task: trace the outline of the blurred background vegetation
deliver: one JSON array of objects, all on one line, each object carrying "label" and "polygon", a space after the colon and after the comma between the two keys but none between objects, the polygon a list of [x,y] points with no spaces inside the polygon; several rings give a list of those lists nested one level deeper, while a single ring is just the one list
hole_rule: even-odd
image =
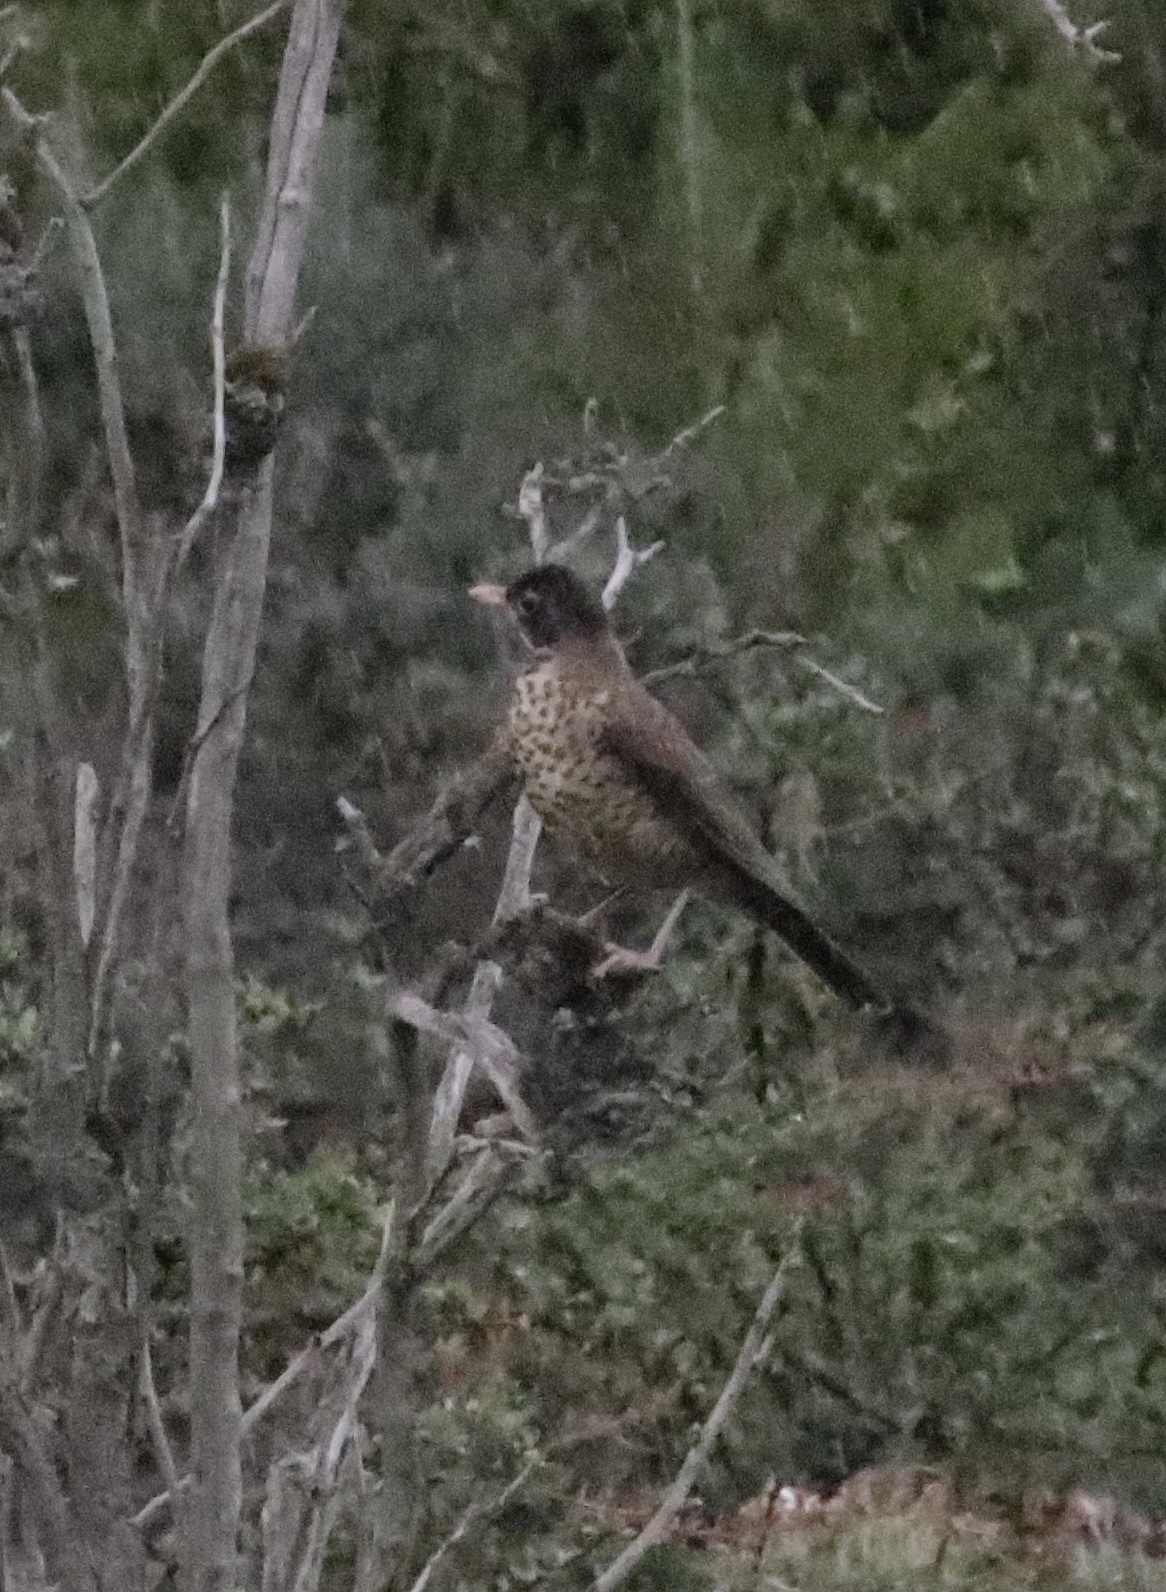
[{"label": "blurred background vegetation", "polygon": [[[254,1101],[250,1371],[259,1379],[360,1289],[389,1177],[378,961],[338,858],[337,795],[359,803],[386,847],[486,743],[503,698],[494,644],[464,588],[528,561],[514,496],[527,468],[616,450],[635,537],[668,545],[629,589],[620,622],[641,673],[761,627],[801,631],[818,661],[884,709],[874,716],[780,651],[753,650],[668,681],[664,693],[738,784],[799,887],[878,973],[931,1004],[958,1037],[954,1066],[926,1076],[876,1056],[802,969],[740,922],[693,910],[670,968],[650,987],[548,1000],[516,979],[498,1016],[537,1062],[528,1089],[556,1147],[553,1167],[479,1228],[429,1300],[431,1537],[450,1529],[477,1484],[533,1445],[551,1456],[536,1500],[449,1570],[466,1586],[579,1583],[611,1550],[577,1531],[568,1501],[603,1484],[649,1485],[670,1476],[728,1369],[770,1264],[800,1222],[802,1251],[769,1366],[717,1455],[705,1497],[727,1509],[776,1477],[832,1486],[865,1464],[941,1463],[970,1497],[1011,1509],[1034,1490],[1088,1487],[1166,1515],[1166,1034],[1161,973],[1166,902],[1166,15],[1150,0],[1079,1],[1073,22],[1108,21],[1106,61],[1071,46],[1036,0],[352,0],[318,187],[306,297],[317,312],[293,359],[271,580],[239,807],[236,924]],[[97,215],[147,505],[167,522],[189,512],[201,489],[218,195],[255,193],[279,40],[273,31],[238,48]],[[128,151],[243,7],[231,0],[51,0],[23,19],[35,44],[15,72],[26,105],[60,113],[56,137],[94,180]],[[65,249],[52,246],[33,340],[53,458],[37,561],[56,689],[99,721],[118,691],[118,620],[88,546],[112,535],[109,506],[70,533],[71,505],[102,491],[90,351]],[[39,1043],[38,905],[18,839],[9,841],[0,963],[0,1098],[15,1121]],[[505,817],[442,871],[402,938],[417,961],[483,932],[498,885]],[[159,822],[175,796],[193,723],[204,568],[196,555],[172,617],[155,776]],[[0,156],[33,233],[53,206],[10,126]],[[557,904],[591,904],[595,884],[549,845],[539,866]],[[179,1213],[158,1219],[158,1290],[176,1290],[183,1265]],[[10,1174],[23,1241],[36,1245],[35,1171]],[[653,482],[648,462],[717,405],[724,408]],[[6,667],[15,678],[29,652],[21,625],[5,620]],[[577,560],[596,579],[611,553],[602,531]],[[14,688],[0,758],[26,733]]]}]

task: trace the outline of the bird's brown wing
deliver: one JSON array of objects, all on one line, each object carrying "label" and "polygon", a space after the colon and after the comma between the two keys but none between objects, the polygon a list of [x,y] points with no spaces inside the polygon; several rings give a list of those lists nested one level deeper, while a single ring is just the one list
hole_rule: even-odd
[{"label": "bird's brown wing", "polygon": [[653,801],[662,816],[677,827],[708,869],[708,887],[768,924],[838,993],[857,1007],[887,1008],[887,998],[861,969],[815,924],[782,880],[776,863],[755,833],[739,803],[672,714],[635,681],[625,686],[605,726],[602,742]]},{"label": "bird's brown wing", "polygon": [[612,703],[601,740],[606,750],[615,755],[637,784],[650,796],[663,817],[677,826],[694,850],[711,864],[773,876],[777,866],[756,835],[738,801],[677,719],[638,682],[628,681]]}]

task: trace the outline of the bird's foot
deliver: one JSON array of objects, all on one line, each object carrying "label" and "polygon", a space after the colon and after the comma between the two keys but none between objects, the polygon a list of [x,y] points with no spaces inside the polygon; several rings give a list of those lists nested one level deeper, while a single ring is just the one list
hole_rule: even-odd
[{"label": "bird's foot", "polygon": [[609,942],[605,945],[606,955],[592,970],[593,977],[598,979],[621,974],[641,974],[658,971],[662,964],[665,951],[691,893],[685,890],[677,897],[648,950],[640,951]]}]

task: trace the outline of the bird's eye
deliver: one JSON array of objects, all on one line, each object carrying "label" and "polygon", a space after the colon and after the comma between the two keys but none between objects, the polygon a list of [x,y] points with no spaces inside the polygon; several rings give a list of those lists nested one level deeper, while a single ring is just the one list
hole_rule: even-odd
[{"label": "bird's eye", "polygon": [[539,605],[538,597],[533,591],[527,590],[520,595],[517,606],[521,613],[528,616],[534,613]]}]

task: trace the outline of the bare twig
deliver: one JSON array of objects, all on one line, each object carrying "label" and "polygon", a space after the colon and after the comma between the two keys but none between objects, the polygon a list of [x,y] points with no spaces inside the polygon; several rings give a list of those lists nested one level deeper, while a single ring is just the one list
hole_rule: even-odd
[{"label": "bare twig", "polygon": [[97,1580],[53,1464],[25,1397],[11,1384],[0,1381],[0,1445],[13,1456],[22,1485],[27,1488],[50,1577],[63,1592],[96,1592]]},{"label": "bare twig", "polygon": [[110,174],[80,199],[86,209],[91,209],[101,202],[111,189],[144,155],[165,128],[184,107],[207,78],[220,59],[239,43],[287,8],[288,0],[275,0],[275,2],[224,37],[208,52],[188,82],[170,102],[141,140]]},{"label": "bare twig", "polygon": [[672,678],[692,676],[709,666],[760,648],[794,648],[806,645],[806,639],[795,632],[772,632],[754,629],[730,641],[710,641],[676,662],[648,672],[643,677],[643,684],[652,685]]},{"label": "bare twig", "polygon": [[77,914],[81,942],[84,947],[88,946],[94,923],[96,904],[97,849],[97,804],[99,793],[98,776],[90,763],[82,762],[77,765],[75,781],[74,826],[74,883]]},{"label": "bare twig", "polygon": [[776,1270],[761,1300],[731,1372],[696,1442],[688,1452],[676,1477],[666,1490],[658,1508],[642,1531],[593,1582],[592,1592],[612,1592],[623,1583],[648,1550],[665,1539],[707,1460],[713,1445],[729,1418],[752,1370],[768,1353],[773,1340],[767,1336],[767,1327],[781,1297],[786,1277],[799,1252],[792,1246]]},{"label": "bare twig", "polygon": [[610,611],[615,605],[623,589],[634,572],[658,553],[666,545],[661,540],[644,549],[636,549],[631,543],[625,517],[621,515],[616,520],[615,529],[617,544],[617,554],[615,564],[602,593],[601,601],[604,609]]},{"label": "bare twig", "polygon": [[886,709],[872,701],[854,687],[838,677],[807,655],[799,654],[794,657],[799,666],[818,677],[857,707],[874,715],[882,715]]},{"label": "bare twig", "polygon": [[527,1063],[509,1037],[486,1017],[439,1012],[415,995],[401,992],[390,999],[390,1010],[402,1021],[470,1053],[474,1061],[491,1080],[511,1114],[520,1133],[532,1144],[538,1141],[537,1125],[518,1093],[517,1079]]},{"label": "bare twig", "polygon": [[[426,1188],[432,1190],[444,1174],[452,1157],[458,1122],[474,1063],[473,1052],[462,1045],[454,1045],[434,1095],[426,1155]],[[496,962],[486,959],[478,963],[465,1004],[465,1017],[472,1022],[488,1018],[502,976],[502,970]]]},{"label": "bare twig", "polygon": [[607,950],[608,954],[593,968],[593,976],[600,980],[616,970],[637,970],[648,971],[659,967],[676,926],[690,899],[691,891],[687,888],[678,894],[660,926],[647,953],[630,952],[617,944],[609,944]]},{"label": "bare twig", "polygon": [[1042,4],[1056,29],[1070,46],[1081,51],[1086,58],[1095,64],[1110,63],[1120,61],[1120,53],[1101,48],[1095,41],[1110,26],[1107,20],[1080,27],[1071,20],[1061,0],[1042,0]]},{"label": "bare twig", "polygon": [[231,256],[230,207],[229,195],[224,192],[220,206],[220,262],[214,295],[211,328],[214,391],[212,464],[206,489],[202,500],[181,534],[175,559],[174,576],[181,570],[199,532],[217,507],[225,466],[226,429],[225,424],[225,315]]},{"label": "bare twig", "polygon": [[410,1592],[424,1592],[435,1571],[445,1557],[466,1535],[475,1522],[500,1512],[525,1483],[533,1471],[543,1462],[540,1455],[534,1455],[496,1497],[470,1505],[463,1514],[456,1527],[431,1555],[410,1588]]},{"label": "bare twig", "polygon": [[[643,678],[646,685],[653,685],[676,677],[689,677],[714,664],[761,648],[800,649],[807,645],[805,638],[793,632],[773,632],[754,630],[730,641],[707,643],[682,659],[647,673]],[[886,710],[801,650],[795,650],[792,662],[821,679],[861,710],[881,716]]]},{"label": "bare twig", "polygon": [[22,1393],[28,1394],[34,1385],[50,1327],[57,1321],[59,1307],[64,1288],[64,1276],[63,1265],[67,1240],[67,1230],[63,1217],[58,1213],[57,1229],[52,1253],[40,1277],[43,1286],[39,1289],[18,1355],[19,1386]]},{"label": "bare twig", "polygon": [[[426,1183],[430,1190],[438,1183],[451,1159],[457,1124],[475,1060],[473,1050],[458,1044],[452,1051],[434,1097],[426,1157]],[[542,823],[523,794],[514,809],[512,835],[502,884],[492,921],[495,927],[523,913],[530,906],[530,877]],[[497,963],[487,959],[478,964],[465,1005],[465,1020],[474,1023],[488,1019],[503,973]]]},{"label": "bare twig", "polygon": [[336,799],[337,809],[346,826],[361,865],[370,876],[375,877],[384,865],[384,860],[376,844],[363,811],[345,797],[341,796]]},{"label": "bare twig", "polygon": [[339,1484],[342,1466],[361,1430],[356,1411],[375,1367],[377,1351],[377,1319],[374,1310],[362,1316],[355,1331],[348,1364],[338,1389],[318,1406],[311,1425],[323,1434],[306,1455],[292,1455],[287,1459],[311,1505],[305,1540],[294,1579],[289,1576],[283,1584],[292,1586],[295,1592],[318,1592],[326,1552],[344,1500]]},{"label": "bare twig", "polygon": [[[516,776],[509,759],[497,745],[449,781],[425,815],[417,821],[403,839],[385,857],[375,871],[376,896],[371,905],[376,917],[390,914],[425,883],[434,871],[462,847],[491,803],[503,788],[513,783]],[[342,813],[354,834],[352,822]]]},{"label": "bare twig", "polygon": [[534,562],[539,565],[544,561],[550,542],[547,530],[542,485],[544,470],[541,462],[536,464],[527,473],[520,485],[516,510],[527,526]]},{"label": "bare twig", "polygon": [[4,105],[20,129],[35,137],[36,157],[64,200],[66,225],[74,250],[97,371],[100,403],[119,522],[128,569],[122,572],[127,584],[138,585],[138,567],[142,550],[142,526],[117,371],[116,352],[109,303],[92,229],[69,177],[39,130],[44,119],[29,112],[6,84],[0,90]]},{"label": "bare twig", "polygon": [[151,1352],[148,1338],[144,1338],[141,1345],[139,1387],[145,1409],[156,1460],[168,1493],[171,1497],[176,1496],[180,1485],[180,1480],[163,1418],[153,1373]]},{"label": "bare twig", "polygon": [[8,550],[13,551],[17,542],[23,545],[28,538],[36,534],[40,517],[46,449],[46,434],[37,378],[32,355],[32,340],[27,325],[19,325],[13,328],[12,336],[17,358],[21,389],[24,395],[23,414],[23,448],[28,451],[21,472],[25,488],[19,528],[9,528],[7,539]]},{"label": "bare twig", "polygon": [[718,404],[704,414],[698,421],[676,433],[670,441],[661,457],[666,458],[675,453],[683,450],[713,422],[726,412],[726,405]]},{"label": "bare twig", "polygon": [[425,1228],[413,1257],[413,1268],[416,1276],[424,1276],[444,1251],[463,1233],[473,1226],[511,1184],[517,1171],[533,1152],[529,1149],[491,1141],[476,1157],[451,1198],[434,1216]]},{"label": "bare twig", "polygon": [[[257,1397],[242,1416],[240,1436],[247,1437],[263,1418],[319,1359],[323,1352],[347,1339],[358,1329],[365,1318],[375,1314],[377,1301],[386,1270],[394,1225],[394,1207],[391,1202],[386,1209],[378,1258],[364,1291],[326,1330],[314,1338],[294,1356],[280,1376]],[[130,1524],[140,1529],[146,1526],[171,1502],[174,1492],[169,1487],[148,1501],[131,1520]],[[189,1486],[190,1476],[178,1478],[177,1487],[180,1491]]]},{"label": "bare twig", "polygon": [[494,925],[500,925],[527,912],[531,903],[530,881],[534,856],[541,833],[541,819],[523,794],[515,807],[512,822],[512,839],[503,876],[503,881],[493,917]]}]

